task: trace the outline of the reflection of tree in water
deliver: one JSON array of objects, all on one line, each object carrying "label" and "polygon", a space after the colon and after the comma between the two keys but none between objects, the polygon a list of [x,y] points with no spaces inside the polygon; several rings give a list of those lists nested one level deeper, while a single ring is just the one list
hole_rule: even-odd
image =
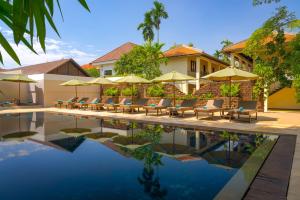
[{"label": "reflection of tree in water", "polygon": [[[161,162],[162,155],[160,155],[154,151],[154,146],[159,143],[163,130],[161,126],[157,125],[147,125],[144,130],[138,133],[139,136],[144,137],[151,141],[149,145],[135,149],[132,153],[133,157],[144,162],[144,166],[142,175],[138,179],[139,183],[144,186],[144,192],[148,195],[153,199],[163,199],[167,194],[167,190],[161,187],[159,178],[158,173],[158,168],[163,165],[162,160]],[[154,169],[156,166],[156,170]]]}]

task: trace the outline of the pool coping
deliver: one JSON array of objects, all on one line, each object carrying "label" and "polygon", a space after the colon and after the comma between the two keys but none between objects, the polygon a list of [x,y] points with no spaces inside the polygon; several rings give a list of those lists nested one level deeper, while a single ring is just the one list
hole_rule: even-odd
[{"label": "pool coping", "polygon": [[[234,127],[229,129],[227,124],[223,124],[227,127],[222,127],[222,122],[214,121],[213,123],[200,121],[184,120],[186,119],[178,118],[175,120],[171,119],[166,122],[166,118],[158,118],[155,116],[148,116],[142,119],[136,118],[134,114],[130,115],[122,114],[118,113],[102,112],[82,111],[76,110],[59,109],[47,108],[40,108],[38,109],[29,109],[27,110],[23,109],[20,113],[33,112],[45,112],[60,113],[68,115],[74,115],[90,117],[113,119],[123,119],[140,122],[146,122],[155,124],[162,123],[172,126],[178,126],[190,128],[214,131],[218,131],[226,129],[231,132],[235,132],[251,134],[263,133],[264,134],[280,135],[281,137],[286,136],[294,136],[295,145],[293,151],[291,165],[291,169],[289,172],[290,176],[289,176],[287,189],[285,198],[292,199],[298,199],[299,193],[298,189],[300,185],[300,141],[300,132],[298,127],[293,127],[275,126],[273,125],[269,126],[265,126],[261,124],[257,126],[256,125],[250,130],[248,126],[243,129]],[[9,111],[6,113],[19,113],[20,111]],[[250,189],[246,194],[251,194]],[[262,167],[268,162],[266,161]],[[0,115],[5,113],[0,113]]]}]

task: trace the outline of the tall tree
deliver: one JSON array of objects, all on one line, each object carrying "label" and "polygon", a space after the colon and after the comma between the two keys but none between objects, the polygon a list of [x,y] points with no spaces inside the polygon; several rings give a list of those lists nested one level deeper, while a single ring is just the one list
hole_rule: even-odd
[{"label": "tall tree", "polygon": [[134,47],[128,54],[122,55],[120,59],[116,62],[115,70],[118,75],[134,74],[142,76],[148,79],[152,79],[160,75],[161,75],[160,66],[161,63],[165,63],[167,61],[163,54],[162,50],[163,44],[154,43],[154,44],[150,42],[147,42],[143,45]]},{"label": "tall tree", "polygon": [[298,30],[297,36],[292,41],[286,41],[285,30],[291,27],[296,28],[300,28],[300,27],[296,26],[298,21],[293,13],[288,12],[287,7],[280,7],[275,14],[264,23],[261,28],[256,30],[247,41],[244,51],[245,54],[253,58],[255,64],[254,67],[254,72],[258,74],[262,79],[258,80],[256,87],[265,88],[265,98],[267,98],[269,93],[268,89],[271,84],[275,82],[280,82],[282,86],[291,85],[292,81],[297,82],[300,76],[299,61],[299,45],[298,46],[300,32]]},{"label": "tall tree", "polygon": [[154,26],[157,31],[157,43],[159,43],[159,33],[161,21],[161,19],[166,19],[168,18],[168,14],[165,9],[164,5],[160,2],[158,1],[154,1],[154,7],[151,11],[153,19]]},{"label": "tall tree", "polygon": [[[32,52],[36,53],[33,46],[33,38],[36,37],[45,53],[46,49],[45,42],[47,30],[46,27],[46,22],[48,22],[50,26],[56,33],[59,37],[59,33],[53,20],[54,15],[54,11],[57,6],[62,17],[62,13],[59,0],[36,0],[32,1],[26,0],[0,0],[0,21],[6,25],[13,33],[14,43],[17,45],[22,43],[29,48]],[[14,61],[20,64],[20,61],[17,55],[3,34],[0,31],[0,43],[3,48]],[[87,10],[90,11],[88,6],[85,0],[78,0],[81,5]],[[0,61],[3,65],[3,59],[0,51]]]},{"label": "tall tree", "polygon": [[222,45],[222,49],[220,50],[216,50],[214,54],[214,58],[215,57],[219,59],[224,61],[225,62],[229,63],[230,61],[228,55],[223,53],[222,50],[223,49],[228,46],[234,43],[227,39],[224,40],[219,43]]},{"label": "tall tree", "polygon": [[141,23],[139,25],[137,29],[140,30],[142,30],[143,36],[145,41],[152,42],[154,38],[154,30],[153,32],[154,23],[152,17],[152,13],[149,11],[145,13],[144,17],[144,21]]}]

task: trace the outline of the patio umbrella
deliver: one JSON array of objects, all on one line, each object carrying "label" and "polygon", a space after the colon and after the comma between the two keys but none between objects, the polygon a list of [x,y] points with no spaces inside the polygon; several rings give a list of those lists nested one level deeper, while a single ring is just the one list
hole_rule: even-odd
[{"label": "patio umbrella", "polygon": [[195,80],[195,78],[178,72],[174,71],[165,74],[152,80],[152,82],[172,82],[173,84],[173,102],[174,106],[176,105],[175,88],[175,83],[181,81]]},{"label": "patio umbrella", "polygon": [[240,80],[254,80],[259,78],[259,76],[255,74],[245,71],[241,70],[231,66],[226,68],[210,74],[203,77],[202,78],[210,80],[221,81],[229,81],[229,106],[231,109],[231,83],[234,79],[235,81]]},{"label": "patio umbrella", "polygon": [[14,75],[6,77],[2,79],[1,80],[1,81],[16,82],[18,83],[18,104],[20,104],[20,92],[21,94],[20,85],[22,83],[36,83],[36,81],[27,77],[26,75],[20,74],[16,74],[18,75]]},{"label": "patio umbrella", "polygon": [[133,88],[134,84],[141,84],[152,83],[149,80],[139,77],[135,75],[132,74],[124,77],[123,77],[120,79],[114,82],[119,83],[126,83],[131,85],[131,92],[132,90],[131,95],[132,93],[131,97],[132,103],[133,101]]},{"label": "patio umbrella", "polygon": [[100,77],[98,78],[97,78],[87,82],[88,85],[99,85],[100,87],[100,99],[102,99],[102,97],[103,85],[107,85],[114,84],[113,82],[105,78]]},{"label": "patio umbrella", "polygon": [[59,85],[64,86],[75,86],[75,92],[77,98],[77,86],[85,86],[88,84],[85,82],[80,80],[74,79],[69,81],[68,81],[61,84]]}]

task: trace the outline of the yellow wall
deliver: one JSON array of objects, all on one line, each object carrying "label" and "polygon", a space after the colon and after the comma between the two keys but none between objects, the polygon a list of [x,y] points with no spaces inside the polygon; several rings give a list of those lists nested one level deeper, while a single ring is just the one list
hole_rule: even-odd
[{"label": "yellow wall", "polygon": [[295,89],[293,88],[284,88],[273,94],[269,97],[268,102],[269,108],[278,109],[300,109],[300,103],[298,103],[296,102],[295,93]]}]

